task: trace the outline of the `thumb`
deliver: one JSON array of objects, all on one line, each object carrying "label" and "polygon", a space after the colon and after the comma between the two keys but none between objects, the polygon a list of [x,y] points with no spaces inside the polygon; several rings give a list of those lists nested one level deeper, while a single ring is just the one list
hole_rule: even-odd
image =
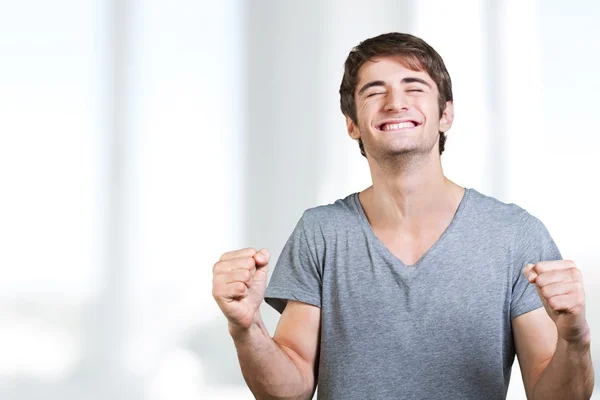
[{"label": "thumb", "polygon": [[534,269],[535,265],[530,263],[528,263],[522,270],[522,272],[527,280],[531,283],[534,283],[536,278],[537,278],[537,274],[535,270]]},{"label": "thumb", "polygon": [[535,286],[538,295],[543,305],[548,313],[551,314],[551,310],[549,309],[547,301],[541,291],[541,290],[536,281],[538,275],[535,269],[535,265],[530,263],[523,268],[523,273],[528,281]]},{"label": "thumb", "polygon": [[270,258],[270,252],[266,249],[260,249],[254,256],[254,260],[255,258],[257,268],[261,268],[267,266],[269,262]]}]

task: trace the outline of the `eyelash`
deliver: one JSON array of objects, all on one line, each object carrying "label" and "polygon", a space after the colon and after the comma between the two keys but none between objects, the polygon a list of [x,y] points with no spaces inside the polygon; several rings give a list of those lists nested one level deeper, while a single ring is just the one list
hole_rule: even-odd
[{"label": "eyelash", "polygon": [[[381,94],[386,94],[383,92],[375,92],[377,93],[372,93],[367,96],[368,97],[370,97]],[[423,92],[423,90],[421,89],[411,89],[406,91],[410,92]]]}]

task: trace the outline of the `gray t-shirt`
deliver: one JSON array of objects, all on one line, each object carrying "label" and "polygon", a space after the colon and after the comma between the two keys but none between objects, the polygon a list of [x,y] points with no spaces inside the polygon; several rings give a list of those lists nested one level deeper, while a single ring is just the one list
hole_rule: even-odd
[{"label": "gray t-shirt", "polygon": [[334,203],[305,211],[279,257],[266,292],[266,302],[282,313],[287,300],[291,299],[321,307],[320,354],[318,364],[318,399],[505,399],[515,354],[511,325],[511,319],[542,306],[535,289],[522,275],[521,270],[527,263],[561,259],[560,253],[545,227],[539,220],[514,204],[506,204],[468,188],[453,219],[439,239],[415,265],[406,266],[377,239],[365,215],[356,193]]}]

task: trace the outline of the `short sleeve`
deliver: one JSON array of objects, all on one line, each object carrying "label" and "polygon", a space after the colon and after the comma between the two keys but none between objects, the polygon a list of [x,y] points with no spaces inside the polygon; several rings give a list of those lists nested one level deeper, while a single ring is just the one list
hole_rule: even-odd
[{"label": "short sleeve", "polygon": [[313,235],[307,236],[306,230],[311,227],[305,212],[286,243],[279,257],[266,290],[265,301],[280,313],[284,310],[288,300],[294,300],[321,307],[322,277],[321,270],[316,260],[315,245],[306,238]]},{"label": "short sleeve", "polygon": [[529,263],[534,264],[541,261],[553,261],[562,259],[560,252],[545,226],[540,220],[528,214],[526,212],[516,232],[513,245],[512,261],[513,273],[513,286],[510,311],[512,320],[518,316],[543,306],[534,284],[529,283],[522,272],[523,267]]}]

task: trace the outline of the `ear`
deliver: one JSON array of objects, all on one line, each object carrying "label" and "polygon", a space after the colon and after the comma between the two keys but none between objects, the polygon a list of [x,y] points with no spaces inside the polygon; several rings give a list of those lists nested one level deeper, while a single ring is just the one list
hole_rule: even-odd
[{"label": "ear", "polygon": [[347,130],[348,134],[352,139],[357,140],[360,138],[360,132],[357,125],[354,123],[350,117],[346,115],[346,120]]},{"label": "ear", "polygon": [[443,132],[447,132],[451,127],[454,119],[454,108],[453,103],[452,101],[448,101],[447,100],[445,109],[440,119],[439,126],[439,131]]}]

